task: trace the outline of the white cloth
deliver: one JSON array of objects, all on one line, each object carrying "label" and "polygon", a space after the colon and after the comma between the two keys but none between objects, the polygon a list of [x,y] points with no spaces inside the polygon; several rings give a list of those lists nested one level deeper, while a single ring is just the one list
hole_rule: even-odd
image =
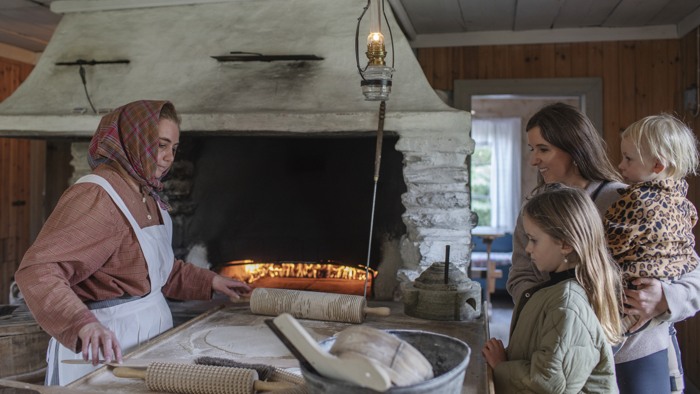
[{"label": "white cloth", "polygon": [[491,213],[491,222],[482,225],[503,229],[508,232],[512,232],[515,226],[521,203],[521,190],[520,186],[521,172],[521,118],[489,118],[487,119],[472,119],[472,137],[477,144],[489,145],[492,152],[491,160],[490,191]]},{"label": "white cloth", "polygon": [[[139,299],[114,306],[92,311],[100,322],[115,333],[124,355],[142,343],[173,327],[171,312],[161,291],[173,268],[174,256],[171,244],[172,236],[172,222],[167,211],[160,209],[164,225],[151,226],[141,229],[121,198],[105,179],[96,175],[88,175],[78,180],[77,183],[88,182],[96,183],[105,189],[129,221],[134,230],[147,263],[151,290],[149,294]],[[46,384],[64,386],[98,368],[90,365],[63,364],[60,360],[75,359],[82,359],[82,353],[66,348],[53,338],[50,339],[47,355],[47,367]]]}]

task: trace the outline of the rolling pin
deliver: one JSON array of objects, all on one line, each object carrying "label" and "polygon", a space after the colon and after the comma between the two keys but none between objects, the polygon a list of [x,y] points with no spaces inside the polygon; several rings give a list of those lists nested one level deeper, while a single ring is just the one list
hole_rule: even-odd
[{"label": "rolling pin", "polygon": [[366,315],[387,316],[391,313],[388,307],[367,307],[365,298],[360,296],[328,293],[281,289],[257,288],[251,293],[250,302],[251,313],[258,314],[276,316],[283,313],[288,313],[296,318],[353,323],[362,323]]},{"label": "rolling pin", "polygon": [[183,394],[253,394],[257,391],[273,391],[292,388],[296,385],[286,382],[269,382],[257,380],[259,376],[255,370],[249,369],[187,364],[163,363],[152,363],[146,368],[115,367],[112,371],[115,376],[123,378],[133,378],[144,379],[150,391],[169,392]]}]

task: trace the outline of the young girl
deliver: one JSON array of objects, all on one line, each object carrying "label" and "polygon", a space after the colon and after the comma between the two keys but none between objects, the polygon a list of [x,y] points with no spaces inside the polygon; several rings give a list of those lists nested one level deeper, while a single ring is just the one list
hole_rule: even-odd
[{"label": "young girl", "polygon": [[496,392],[540,393],[557,392],[597,392],[618,393],[615,375],[615,369],[611,345],[620,341],[620,308],[622,296],[618,268],[608,254],[602,223],[593,202],[584,190],[553,184],[529,200],[523,208],[524,227],[528,238],[526,250],[538,270],[549,273],[549,280],[524,292],[514,308],[508,349],[504,349],[502,342],[494,338],[488,340],[482,352],[489,365],[493,368]]},{"label": "young girl", "polygon": [[[625,179],[631,186],[622,192],[620,199],[609,208],[605,215],[606,233],[609,247],[614,259],[621,265],[624,284],[630,288],[635,288],[633,283],[635,279],[644,277],[672,281],[696,268],[698,262],[694,257],[695,240],[692,230],[697,220],[697,211],[691,202],[686,199],[688,184],[683,178],[690,174],[695,174],[698,163],[698,153],[696,140],[690,129],[672,115],[663,114],[644,118],[634,123],[623,132],[621,141],[622,161],[618,167]],[[628,315],[623,320],[623,332],[636,331],[640,328],[636,316]]]}]

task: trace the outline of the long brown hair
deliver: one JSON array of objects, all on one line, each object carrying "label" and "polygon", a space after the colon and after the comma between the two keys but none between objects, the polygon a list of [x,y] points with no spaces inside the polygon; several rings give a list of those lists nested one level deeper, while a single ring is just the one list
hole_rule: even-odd
[{"label": "long brown hair", "polygon": [[621,277],[619,267],[609,254],[603,225],[595,205],[589,196],[584,190],[557,184],[546,185],[541,192],[528,200],[523,209],[524,213],[543,231],[551,237],[573,247],[573,252],[567,258],[575,264],[576,279],[583,288],[609,342],[618,344],[621,339],[621,319],[620,314],[623,298]]},{"label": "long brown hair", "polygon": [[[575,107],[559,102],[544,107],[531,117],[526,126],[526,132],[539,126],[543,139],[570,155],[581,176],[589,181],[612,181],[623,182],[621,177],[607,156],[605,142],[586,115],[581,112]],[[545,183],[542,176],[538,174],[538,188]]]}]

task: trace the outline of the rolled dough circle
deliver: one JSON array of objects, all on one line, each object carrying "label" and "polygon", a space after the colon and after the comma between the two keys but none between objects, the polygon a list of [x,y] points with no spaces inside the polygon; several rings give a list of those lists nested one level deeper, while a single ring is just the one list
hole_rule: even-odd
[{"label": "rolled dough circle", "polygon": [[220,350],[236,354],[255,357],[283,357],[292,355],[284,345],[270,330],[267,326],[231,326],[214,328],[207,333],[204,339],[207,344]]}]

